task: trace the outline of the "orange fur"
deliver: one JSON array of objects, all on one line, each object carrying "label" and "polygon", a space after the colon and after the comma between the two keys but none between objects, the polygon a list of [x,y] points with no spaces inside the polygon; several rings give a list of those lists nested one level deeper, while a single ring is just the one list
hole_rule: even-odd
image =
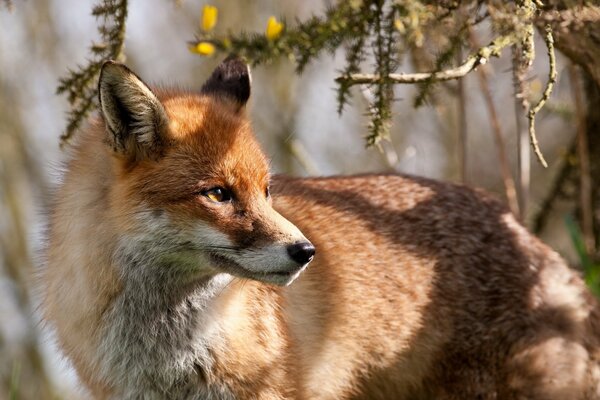
[{"label": "orange fur", "polygon": [[[55,328],[59,344],[74,365],[80,377],[96,398],[123,398],[123,388],[109,379],[99,365],[99,348],[109,314],[128,286],[113,255],[118,251],[118,237],[142,234],[135,213],[166,215],[179,232],[189,230],[199,221],[212,227],[238,247],[254,249],[298,236],[295,224],[318,249],[312,264],[289,286],[283,287],[237,277],[209,300],[211,319],[219,333],[208,341],[212,364],[197,371],[198,387],[226,387],[212,398],[269,399],[566,399],[600,399],[598,305],[579,277],[559,256],[524,229],[504,207],[484,193],[460,186],[402,175],[375,175],[304,179],[269,177],[267,162],[255,140],[248,119],[225,99],[211,95],[157,92],[169,120],[160,157],[137,160],[117,154],[105,142],[105,125],[99,120],[80,136],[51,215],[47,268],[43,275],[45,316]],[[174,306],[185,299],[208,277],[220,272],[217,266],[201,273],[183,271]],[[198,194],[199,187],[227,186],[235,189],[235,204],[225,206],[203,203]],[[271,180],[273,203],[263,195]],[[164,393],[164,398],[176,398],[175,392]]]}]

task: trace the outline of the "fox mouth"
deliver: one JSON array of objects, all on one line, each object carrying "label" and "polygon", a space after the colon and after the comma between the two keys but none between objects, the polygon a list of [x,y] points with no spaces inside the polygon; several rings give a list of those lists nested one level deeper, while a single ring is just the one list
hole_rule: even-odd
[{"label": "fox mouth", "polygon": [[208,255],[212,264],[222,270],[233,275],[243,278],[250,279],[283,286],[286,286],[293,282],[306,267],[309,264],[300,265],[296,268],[291,270],[271,271],[258,272],[256,271],[251,271],[241,265],[237,262],[225,256],[214,253],[209,253]]}]

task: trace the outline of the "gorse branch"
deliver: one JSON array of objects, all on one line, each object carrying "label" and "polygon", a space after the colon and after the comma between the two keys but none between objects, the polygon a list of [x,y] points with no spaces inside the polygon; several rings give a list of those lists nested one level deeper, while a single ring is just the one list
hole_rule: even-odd
[{"label": "gorse branch", "polygon": [[57,94],[66,94],[71,108],[68,114],[68,120],[66,129],[60,139],[61,146],[67,144],[81,124],[95,106],[97,94],[97,80],[103,62],[110,59],[122,59],[125,39],[125,32],[128,4],[128,0],[103,0],[93,8],[92,13],[96,18],[102,21],[98,28],[101,42],[93,43],[90,48],[91,56],[86,66],[78,66],[77,70],[71,70],[68,75],[60,79]]},{"label": "gorse branch", "polygon": [[[415,101],[416,106],[423,104],[432,86],[443,81],[462,78],[492,57],[497,57],[505,47],[514,47],[518,56],[513,68],[521,89],[516,96],[521,98],[529,113],[531,144],[541,163],[547,165],[541,154],[535,133],[535,117],[550,96],[556,77],[552,33],[549,26],[546,31],[546,40],[551,67],[549,81],[543,96],[535,107],[529,107],[524,91],[525,76],[535,56],[533,45],[534,19],[542,8],[540,0],[520,0],[516,2],[500,2],[492,0],[450,1],[433,2],[422,0],[405,1],[387,0],[351,0],[341,1],[326,9],[324,13],[290,25],[271,17],[265,33],[235,33],[222,36],[215,35],[212,31],[217,19],[217,9],[206,5],[202,30],[190,44],[190,50],[208,57],[216,52],[233,53],[243,56],[253,65],[268,63],[282,56],[295,60],[297,72],[302,72],[307,64],[324,52],[332,53],[341,47],[346,48],[346,63],[337,79],[338,111],[341,112],[350,99],[352,85],[367,85],[371,94],[368,114],[370,118],[369,133],[365,140],[368,146],[376,145],[383,139],[389,139],[395,84],[420,84],[420,90]],[[61,144],[66,144],[96,103],[96,83],[103,60],[122,58],[128,0],[103,0],[93,8],[93,13],[101,22],[98,28],[101,40],[90,47],[91,56],[87,64],[79,67],[60,80],[58,93],[65,94],[71,106],[66,131],[61,137]],[[461,65],[446,67],[455,57],[456,52],[465,45],[467,29],[489,19],[495,38],[486,46],[471,52]],[[429,72],[400,73],[396,72],[402,60],[402,52],[408,48],[426,48],[428,52],[443,49]],[[368,61],[372,63],[372,73],[361,73]],[[475,17],[464,19],[467,14]]]},{"label": "gorse branch", "polygon": [[396,9],[391,6],[388,16],[384,6],[384,1],[375,1],[376,14],[374,28],[374,39],[373,44],[375,61],[374,66],[381,78],[373,90],[373,100],[370,106],[369,112],[370,116],[369,133],[366,138],[367,146],[371,146],[378,145],[381,140],[385,139],[389,140],[389,131],[392,117],[393,85],[387,77],[397,68],[392,49],[394,41],[394,27],[391,23],[394,19]]},{"label": "gorse branch", "polygon": [[[346,51],[346,62],[337,79],[338,113],[349,102],[352,85],[367,85],[370,94],[368,114],[370,118],[369,133],[366,139],[367,146],[377,145],[381,139],[389,139],[389,128],[392,120],[393,84],[420,84],[420,90],[415,100],[416,107],[424,103],[432,87],[439,82],[462,78],[481,65],[498,56],[507,47],[518,48],[519,60],[514,66],[520,70],[515,74],[522,83],[535,55],[533,46],[534,18],[542,8],[540,0],[524,0],[503,3],[491,0],[475,0],[463,2],[448,1],[434,2],[415,0],[411,1],[375,0],[340,1],[322,14],[286,27],[274,37],[267,34],[232,33],[220,38],[204,30],[191,44],[198,54],[211,55],[215,51],[240,54],[254,64],[268,63],[281,56],[295,60],[298,72],[302,71],[309,62],[325,51],[332,52],[342,46]],[[402,49],[431,46],[444,48],[429,72],[402,73],[396,71],[401,62]],[[447,66],[466,42],[468,29],[490,19],[495,38],[486,46],[471,52],[461,65],[453,67]],[[535,137],[534,118],[530,118],[532,145],[541,162],[545,164]],[[371,59],[373,66],[373,73],[363,73],[364,66]],[[546,96],[532,111],[544,106]],[[449,27],[448,32],[439,30],[440,26]],[[549,82],[548,97],[552,88]],[[475,15],[465,19],[466,15]]]},{"label": "gorse branch", "polygon": [[296,28],[287,28],[280,35],[271,38],[263,34],[256,34],[242,33],[221,38],[214,37],[210,32],[202,32],[191,44],[195,46],[202,43],[207,43],[212,45],[219,51],[241,55],[254,65],[268,63],[282,56],[291,57],[296,61],[297,70],[301,72],[308,63],[324,51],[332,52],[346,42],[361,37],[365,22],[369,25],[374,17],[373,10],[362,2],[344,1],[337,6],[327,9],[322,17],[314,16],[303,22],[297,21]]}]

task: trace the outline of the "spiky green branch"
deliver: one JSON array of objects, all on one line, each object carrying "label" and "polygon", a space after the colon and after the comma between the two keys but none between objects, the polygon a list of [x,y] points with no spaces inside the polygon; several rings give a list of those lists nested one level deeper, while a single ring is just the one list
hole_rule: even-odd
[{"label": "spiky green branch", "polygon": [[[353,0],[341,1],[326,10],[322,16],[313,16],[304,21],[296,21],[275,37],[262,34],[241,33],[218,37],[209,32],[201,32],[191,45],[207,44],[211,50],[242,55],[253,64],[268,63],[283,56],[294,59],[299,73],[308,63],[325,51],[332,53],[342,46],[346,48],[346,64],[337,80],[338,88],[338,111],[349,101],[351,86],[359,84],[369,85],[372,96],[369,113],[371,120],[367,146],[375,145],[383,138],[388,138],[388,128],[392,117],[393,85],[400,83],[420,83],[424,85],[417,99],[423,99],[432,85],[442,81],[461,78],[508,46],[519,47],[520,71],[517,75],[523,79],[533,60],[533,21],[541,6],[540,0],[521,0],[514,3],[501,3],[491,0],[475,0],[459,3],[451,1],[433,2],[418,0],[409,2],[389,0]],[[127,12],[127,0],[102,0],[93,10],[93,15],[103,20],[98,29],[102,42],[93,44],[90,49],[92,56],[87,65],[79,68],[60,80],[58,93],[66,93],[71,107],[66,130],[60,139],[63,144],[68,141],[95,105],[97,77],[103,60],[122,58]],[[402,49],[425,46],[429,35],[432,41],[439,40],[441,34],[428,34],[428,30],[435,31],[441,24],[450,26],[449,39],[445,50],[436,58],[434,70],[429,72],[395,73],[400,60]],[[491,20],[493,28],[500,33],[489,45],[474,52],[460,66],[445,68],[455,51],[463,45],[465,27],[471,26],[487,19]],[[534,118],[549,97],[555,78],[551,68],[548,85],[543,98],[529,113],[532,145],[541,162],[545,164],[535,137]],[[458,13],[462,11],[478,17],[457,24]],[[363,65],[372,59],[374,74],[362,73]],[[481,15],[479,9],[486,6],[487,10]],[[553,50],[547,53],[552,59]]]},{"label": "spiky green branch", "polygon": [[66,130],[60,138],[61,147],[69,141],[76,131],[95,106],[97,94],[96,84],[101,67],[105,60],[114,59],[122,59],[125,39],[126,22],[128,7],[128,0],[103,0],[93,8],[92,13],[96,18],[103,20],[98,29],[102,41],[91,44],[90,51],[92,56],[86,66],[78,66],[77,70],[70,70],[67,76],[60,79],[57,94],[66,94],[71,108],[68,114],[68,120]]},{"label": "spiky green branch", "polygon": [[[220,38],[206,33],[199,34],[193,44],[209,43],[218,51],[243,55],[253,64],[268,63],[279,57],[284,56],[295,59],[299,72],[325,49],[332,52],[343,45],[346,49],[346,64],[337,80],[338,108],[340,112],[349,100],[351,87],[355,85],[368,85],[372,100],[369,105],[370,124],[367,146],[375,145],[383,138],[388,138],[388,128],[392,117],[393,85],[403,83],[420,83],[422,87],[414,104],[421,105],[433,85],[442,81],[462,78],[476,68],[501,52],[505,47],[518,47],[522,64],[518,76],[524,77],[535,56],[533,47],[534,19],[541,8],[540,0],[521,0],[514,3],[500,3],[490,0],[468,1],[460,4],[452,1],[432,2],[415,0],[410,2],[383,0],[342,1],[326,10],[323,16],[314,16],[305,21],[297,21],[274,40],[262,34],[231,34]],[[448,44],[435,61],[433,70],[429,72],[395,73],[400,60],[402,48],[424,46],[427,41],[427,28],[434,32],[437,26],[445,24],[453,26],[447,34]],[[445,65],[452,59],[456,51],[463,46],[467,29],[487,19],[491,21],[497,36],[489,45],[475,51],[461,65],[449,68]],[[536,140],[532,140],[532,145],[541,163],[545,164]],[[373,73],[363,73],[364,64],[373,59]],[[459,23],[458,13],[475,16]],[[485,12],[480,14],[480,9],[487,6]],[[545,100],[538,106],[543,107]],[[370,42],[372,50],[368,49]]]}]

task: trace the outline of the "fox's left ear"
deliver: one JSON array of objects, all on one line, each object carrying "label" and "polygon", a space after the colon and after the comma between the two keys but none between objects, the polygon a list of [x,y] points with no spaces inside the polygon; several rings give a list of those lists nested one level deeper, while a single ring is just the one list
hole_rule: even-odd
[{"label": "fox's left ear", "polygon": [[201,93],[217,96],[233,102],[238,111],[244,107],[250,97],[251,87],[251,77],[248,65],[240,58],[232,54],[224,60],[214,71],[211,76],[202,87]]},{"label": "fox's left ear", "polygon": [[140,160],[146,158],[155,158],[160,152],[164,143],[165,132],[168,128],[168,117],[162,104],[145,83],[124,65],[111,61],[107,61],[102,68],[99,80],[99,93],[100,107],[106,126],[108,140],[116,152],[124,155],[132,160]]}]

